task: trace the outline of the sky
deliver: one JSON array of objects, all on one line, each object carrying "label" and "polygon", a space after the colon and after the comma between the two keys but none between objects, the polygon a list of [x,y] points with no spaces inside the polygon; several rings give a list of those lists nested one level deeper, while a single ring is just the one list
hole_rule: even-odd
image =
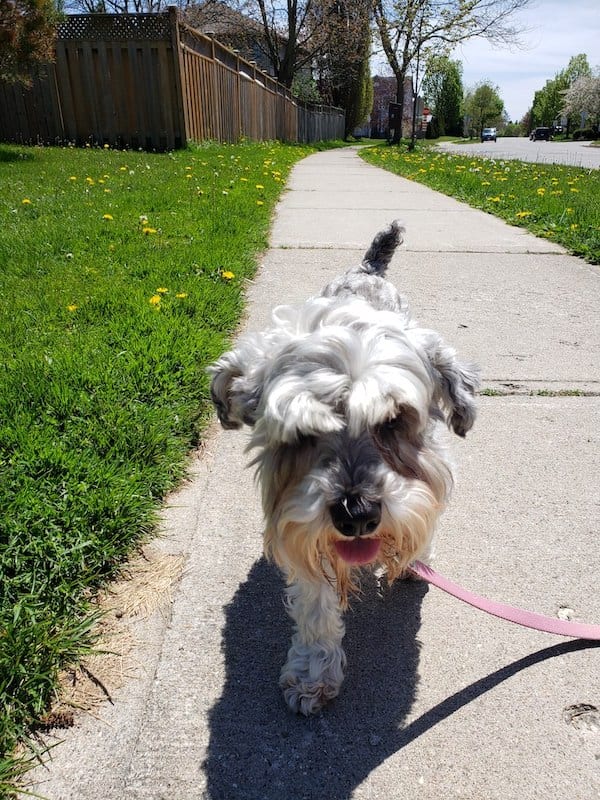
[{"label": "sky", "polygon": [[456,50],[452,57],[461,61],[463,65],[463,84],[466,88],[486,79],[497,86],[509,118],[514,121],[520,120],[531,106],[535,91],[542,88],[546,82],[567,66],[571,57],[580,53],[585,53],[592,68],[600,66],[600,0],[536,0],[513,18],[523,31],[522,35],[525,45],[523,49],[494,49],[484,40],[472,40]]},{"label": "sky", "polygon": [[[571,57],[580,53],[585,53],[592,68],[600,67],[600,0],[532,0],[527,8],[514,15],[513,20],[522,32],[523,48],[510,50],[494,48],[483,39],[471,40],[455,50],[451,57],[461,61],[463,66],[463,85],[466,90],[481,81],[487,81],[498,87],[510,121],[519,121],[531,107],[535,92],[567,66]],[[381,74],[392,74],[388,67],[377,71]]]}]

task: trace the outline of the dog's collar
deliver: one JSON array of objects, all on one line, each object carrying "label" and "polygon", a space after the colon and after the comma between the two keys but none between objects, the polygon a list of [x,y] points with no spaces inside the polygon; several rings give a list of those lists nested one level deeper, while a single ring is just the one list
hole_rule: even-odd
[{"label": "dog's collar", "polygon": [[421,578],[459,599],[487,613],[520,625],[553,634],[587,640],[600,640],[600,625],[596,625],[549,617],[505,604],[476,595],[451,581],[420,561],[414,561],[410,566],[411,570]]}]

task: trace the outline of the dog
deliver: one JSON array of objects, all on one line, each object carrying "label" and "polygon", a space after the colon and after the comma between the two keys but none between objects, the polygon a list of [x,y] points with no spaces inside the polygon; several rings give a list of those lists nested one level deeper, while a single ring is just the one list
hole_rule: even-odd
[{"label": "dog", "polygon": [[254,459],[265,519],[264,548],[267,556],[278,564],[287,580],[286,607],[295,624],[292,642],[279,681],[290,709],[309,716],[339,694],[346,662],[342,641],[345,629],[342,616],[351,594],[356,594],[362,568],[384,569],[388,582],[409,572],[411,561],[432,559],[434,528],[452,487],[451,466],[439,433],[443,420],[461,438],[471,429],[476,416],[475,393],[480,381],[477,366],[458,361],[455,351],[435,332],[413,322],[405,299],[384,276],[394,252],[403,239],[404,227],[397,220],[375,237],[359,266],[352,268],[298,308],[283,305],[273,311],[273,326],[265,332],[247,335],[210,367],[212,400],[223,428],[235,429],[247,424],[251,430],[248,451],[257,451]]}]

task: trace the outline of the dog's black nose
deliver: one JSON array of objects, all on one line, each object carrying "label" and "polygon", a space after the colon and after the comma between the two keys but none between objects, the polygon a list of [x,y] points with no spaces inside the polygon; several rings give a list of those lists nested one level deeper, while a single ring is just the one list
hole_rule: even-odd
[{"label": "dog's black nose", "polygon": [[374,533],[381,521],[381,504],[356,495],[348,495],[330,507],[330,513],[333,524],[338,531],[344,535],[354,537]]}]

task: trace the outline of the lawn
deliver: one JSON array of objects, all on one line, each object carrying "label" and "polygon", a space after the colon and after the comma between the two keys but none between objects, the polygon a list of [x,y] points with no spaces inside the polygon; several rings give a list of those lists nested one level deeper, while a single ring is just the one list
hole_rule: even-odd
[{"label": "lawn", "polygon": [[308,147],[247,143],[233,146],[205,145],[170,154],[65,148],[24,148],[0,146],[0,358],[3,366],[0,378],[0,755],[0,796],[14,777],[13,749],[48,706],[61,666],[77,659],[89,648],[94,615],[89,593],[112,577],[126,556],[153,528],[160,500],[184,475],[187,454],[199,441],[210,412],[205,366],[222,352],[237,325],[242,310],[244,281],[255,272],[257,254],[266,246],[272,211],[292,165],[312,150]]},{"label": "lawn", "polygon": [[514,225],[526,228],[539,237],[544,237],[563,246],[571,252],[595,264],[600,264],[600,171],[556,165],[531,163],[512,160],[494,160],[439,152],[430,146],[422,145],[410,152],[405,145],[393,146],[385,145],[361,150],[362,157],[370,163],[426,185],[499,217]]}]

